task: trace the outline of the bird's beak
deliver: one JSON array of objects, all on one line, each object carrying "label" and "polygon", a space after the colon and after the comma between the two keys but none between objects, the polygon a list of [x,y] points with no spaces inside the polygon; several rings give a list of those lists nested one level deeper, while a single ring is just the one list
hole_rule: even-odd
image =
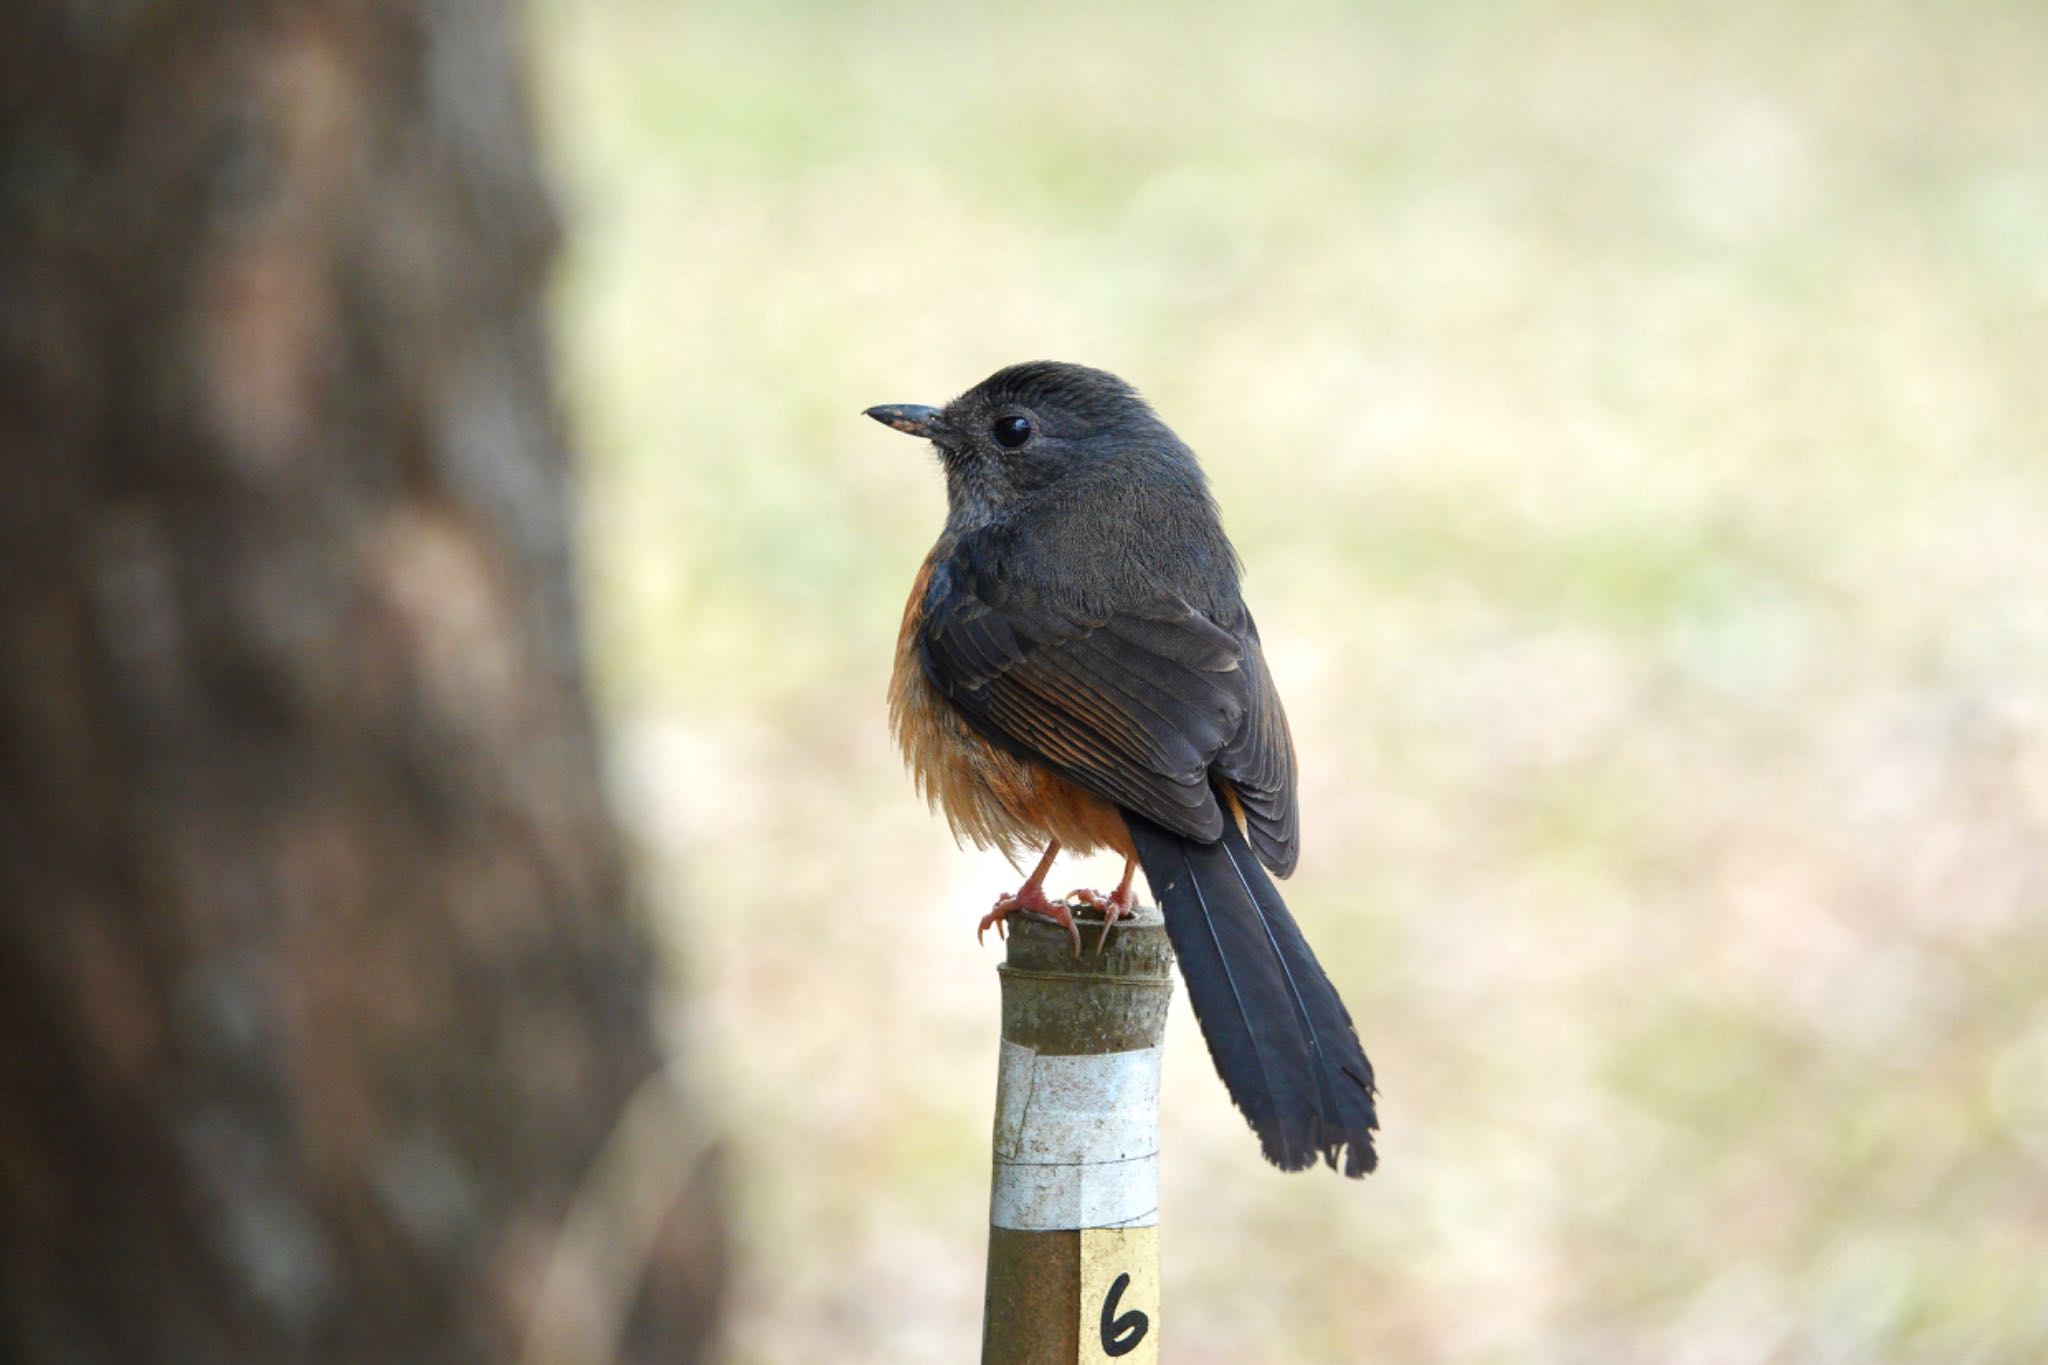
[{"label": "bird's beak", "polygon": [[865,410],[865,415],[895,430],[936,441],[944,430],[941,411],[933,407],[911,404],[893,405],[873,406]]}]

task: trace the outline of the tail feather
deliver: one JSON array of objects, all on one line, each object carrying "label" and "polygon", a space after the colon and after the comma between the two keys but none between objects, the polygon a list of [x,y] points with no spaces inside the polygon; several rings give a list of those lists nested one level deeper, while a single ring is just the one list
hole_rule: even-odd
[{"label": "tail feather", "polygon": [[1307,1169],[1320,1158],[1350,1177],[1362,1176],[1376,1167],[1373,1075],[1347,1012],[1277,891],[1233,823],[1227,822],[1220,842],[1200,844],[1127,812],[1140,863],[1162,907],[1166,928],[1213,1061],[1233,1100],[1258,1135],[1266,1158],[1284,1171]]}]

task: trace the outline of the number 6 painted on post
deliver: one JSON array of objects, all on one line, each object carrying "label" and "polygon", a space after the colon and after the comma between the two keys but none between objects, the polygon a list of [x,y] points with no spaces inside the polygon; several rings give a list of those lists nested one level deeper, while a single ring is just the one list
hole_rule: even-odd
[{"label": "number 6 painted on post", "polygon": [[1117,1275],[1104,1300],[1100,1316],[1100,1336],[1103,1353],[1111,1358],[1120,1357],[1135,1349],[1148,1333],[1150,1324],[1148,1315],[1135,1308],[1118,1316],[1117,1309],[1131,1278],[1127,1272]]},{"label": "number 6 painted on post", "polygon": [[1157,1226],[1093,1228],[1080,1231],[1079,1359],[1082,1363],[1116,1361],[1123,1365],[1154,1365],[1159,1359],[1160,1280]]}]

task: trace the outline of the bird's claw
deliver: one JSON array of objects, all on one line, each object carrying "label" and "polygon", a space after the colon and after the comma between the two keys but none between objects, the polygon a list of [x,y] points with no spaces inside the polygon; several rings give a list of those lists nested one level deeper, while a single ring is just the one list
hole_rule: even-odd
[{"label": "bird's claw", "polygon": [[1009,914],[1020,911],[1045,919],[1066,928],[1073,942],[1075,959],[1081,958],[1081,939],[1079,929],[1067,904],[1050,900],[1039,887],[1028,884],[1017,892],[999,897],[990,912],[980,922],[977,932],[977,943],[983,942],[986,930],[992,926],[997,928],[1000,937],[1005,936],[1004,924]]},{"label": "bird's claw", "polygon": [[1110,930],[1119,919],[1132,917],[1134,897],[1127,885],[1115,893],[1106,894],[1090,889],[1080,889],[1068,894],[1067,903],[1095,909],[1103,914],[1103,926],[1098,940],[1096,953],[1099,958],[1105,946]]},{"label": "bird's claw", "polygon": [[1000,940],[1006,940],[1007,936],[1005,921],[1009,911],[1004,904],[1008,897],[999,897],[991,911],[980,920],[977,930],[977,945],[982,944],[987,930],[991,927],[996,927]]}]

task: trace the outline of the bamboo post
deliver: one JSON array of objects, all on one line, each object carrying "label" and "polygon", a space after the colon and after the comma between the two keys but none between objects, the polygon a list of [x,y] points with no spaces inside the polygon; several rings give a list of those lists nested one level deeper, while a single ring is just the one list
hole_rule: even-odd
[{"label": "bamboo post", "polygon": [[1063,1365],[1112,1360],[1142,1365],[1159,1360],[1158,1089],[1172,957],[1158,910],[1147,907],[1117,925],[1100,955],[1094,949],[1099,926],[1083,923],[1085,952],[1077,962],[1065,929],[1021,914],[1010,918],[1007,959],[998,969],[1002,988],[1002,1036],[996,1108],[982,1359],[985,1365]]}]

